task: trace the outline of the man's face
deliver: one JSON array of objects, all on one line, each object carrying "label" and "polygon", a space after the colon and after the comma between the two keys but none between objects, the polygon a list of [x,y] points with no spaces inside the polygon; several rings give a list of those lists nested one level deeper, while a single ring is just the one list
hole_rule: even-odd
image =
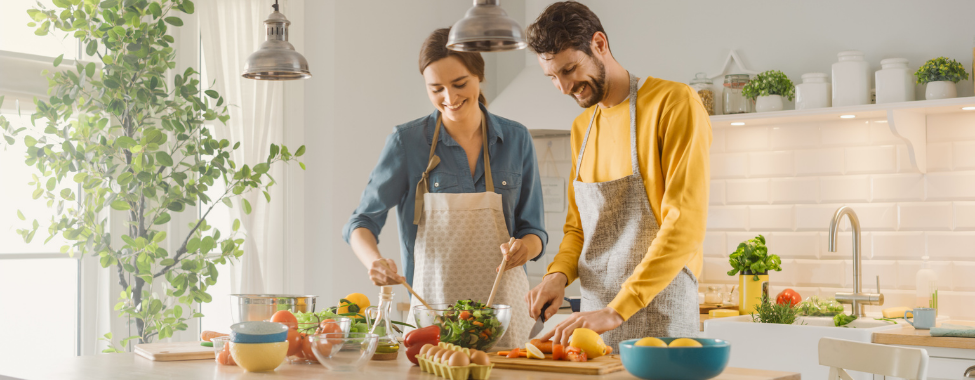
[{"label": "man's face", "polygon": [[580,50],[569,48],[555,54],[538,54],[538,61],[545,74],[550,77],[553,83],[562,93],[570,96],[583,108],[591,107],[604,99],[607,91],[605,67],[598,56],[591,56]]}]

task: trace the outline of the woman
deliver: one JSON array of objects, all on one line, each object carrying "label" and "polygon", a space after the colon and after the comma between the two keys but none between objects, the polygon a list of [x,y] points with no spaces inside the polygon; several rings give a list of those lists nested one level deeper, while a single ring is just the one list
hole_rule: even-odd
[{"label": "woman", "polygon": [[[358,207],[344,227],[344,236],[376,285],[393,285],[406,281],[429,303],[451,303],[464,298],[487,302],[498,270],[506,270],[493,304],[512,306],[512,321],[497,347],[516,347],[526,343],[533,322],[523,299],[530,289],[524,269],[511,270],[539,257],[548,238],[543,223],[542,195],[534,147],[528,131],[522,124],[487,113],[479,83],[484,80],[484,62],[479,53],[457,52],[446,49],[449,28],[434,30],[421,47],[419,66],[434,113],[398,126],[388,138]],[[377,248],[377,238],[390,209],[397,206],[402,260],[405,266],[405,277],[398,274],[394,261],[383,257]],[[507,260],[506,268],[499,268],[505,255]],[[509,237],[515,238],[509,247]]]}]

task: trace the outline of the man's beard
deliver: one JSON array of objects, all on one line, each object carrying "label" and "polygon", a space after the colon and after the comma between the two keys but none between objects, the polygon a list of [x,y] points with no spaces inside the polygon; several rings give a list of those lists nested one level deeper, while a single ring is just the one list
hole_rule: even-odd
[{"label": "man's beard", "polygon": [[[590,80],[583,84],[580,84],[573,89],[570,95],[582,108],[589,108],[598,103],[605,98],[607,90],[606,79],[606,72],[605,67],[599,60],[594,57],[590,57],[598,72],[596,77],[590,76]],[[584,85],[588,85],[591,91],[589,98],[581,99],[577,98],[574,94],[578,91],[579,87]]]}]

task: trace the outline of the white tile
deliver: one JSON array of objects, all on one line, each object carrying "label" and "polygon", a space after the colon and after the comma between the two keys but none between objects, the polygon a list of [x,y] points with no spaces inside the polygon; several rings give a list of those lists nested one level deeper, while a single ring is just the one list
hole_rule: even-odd
[{"label": "white tile", "polygon": [[875,145],[884,144],[904,144],[904,141],[892,133],[885,117],[882,123],[877,120],[871,120],[869,124],[870,138],[870,143]]},{"label": "white tile", "polygon": [[896,171],[896,151],[895,146],[891,145],[880,146],[847,148],[845,152],[845,165],[846,173],[891,173]]},{"label": "white tile", "polygon": [[712,129],[712,139],[710,153],[721,153],[725,152],[725,145],[727,129]]},{"label": "white tile", "polygon": [[769,179],[746,179],[744,180],[726,180],[726,202],[729,204],[768,204],[769,198]]},{"label": "white tile", "polygon": [[955,261],[952,266],[952,290],[959,291],[975,291],[975,262],[967,262]]},{"label": "white tile", "polygon": [[[894,204],[878,204],[850,203],[846,205],[852,208],[858,217],[862,230],[894,230],[897,226],[897,209]],[[835,212],[843,204],[822,204],[820,205],[796,205],[797,215],[797,230],[805,230],[823,231],[828,228]],[[839,228],[844,231],[850,228],[848,218],[844,217]]]},{"label": "white tile", "polygon": [[948,202],[918,202],[914,203],[899,203],[899,208],[900,230],[950,230],[952,227],[952,204]]},{"label": "white tile", "polygon": [[778,204],[787,203],[791,204],[800,203],[818,203],[820,198],[819,193],[819,180],[815,178],[788,178],[784,179],[771,179],[771,194],[770,199],[772,204]]},{"label": "white tile", "polygon": [[815,232],[775,232],[767,238],[767,245],[770,252],[778,255],[784,258],[793,258],[814,259],[819,257],[820,247],[820,240],[819,233]]},{"label": "white tile", "polygon": [[[797,271],[799,270],[793,259],[783,258],[781,265],[782,271],[771,271],[769,274],[769,279],[770,283],[775,283],[780,285],[795,286],[798,280],[798,275]],[[770,296],[774,298],[779,293],[770,289]],[[770,252],[771,254],[771,247]]]},{"label": "white tile", "polygon": [[739,230],[748,228],[748,211],[747,206],[715,206],[708,209],[707,228],[710,230]]},{"label": "white tile", "polygon": [[857,215],[863,230],[893,230],[897,229],[898,214],[896,204],[888,203],[878,203],[864,204],[847,204],[852,207]]},{"label": "white tile", "polygon": [[872,246],[873,252],[870,257],[873,259],[914,259],[919,258],[924,255],[925,249],[925,239],[922,232],[874,232],[872,235],[873,242]]},{"label": "white tile", "polygon": [[747,176],[748,170],[748,154],[744,153],[736,153],[732,154],[714,154],[710,155],[710,163],[711,177],[715,179],[726,178],[743,178]]},{"label": "white tile", "polygon": [[867,123],[861,120],[852,120],[850,121],[837,121],[828,123],[821,126],[821,137],[824,145],[863,145],[868,143],[870,133]]},{"label": "white tile", "polygon": [[898,173],[920,173],[919,169],[912,164],[907,146],[905,144],[901,144],[896,146],[898,166]]},{"label": "white tile", "polygon": [[796,285],[811,287],[812,286],[838,286],[843,283],[846,276],[844,264],[842,260],[809,260],[797,259],[795,261]]},{"label": "white tile", "polygon": [[958,320],[970,320],[975,318],[975,292],[961,292],[949,291],[943,292],[939,291],[939,314],[949,316],[953,319]]},{"label": "white tile", "polygon": [[820,130],[818,125],[814,124],[791,124],[784,126],[771,128],[771,149],[782,149],[808,147],[814,147],[820,145]]},{"label": "white tile", "polygon": [[751,229],[780,231],[792,231],[795,227],[795,217],[794,206],[749,206],[749,226]]},{"label": "white tile", "polygon": [[795,166],[796,174],[800,176],[817,175],[842,174],[844,169],[844,158],[845,156],[843,148],[837,148],[833,149],[801,150],[795,151]]},{"label": "white tile", "polygon": [[[922,268],[922,261],[918,260],[914,261],[910,260],[898,260],[898,288],[916,290],[916,272]],[[953,278],[952,262],[946,262],[930,261],[930,267],[937,275],[938,281],[939,295],[941,290],[950,290],[953,283]]]},{"label": "white tile", "polygon": [[[862,291],[866,292],[875,293],[877,289],[876,283],[878,274],[880,276],[881,286],[881,292],[885,289],[893,289],[898,282],[898,276],[897,261],[891,260],[861,260],[861,281]],[[853,276],[852,259],[844,261],[845,270],[847,274],[843,286],[853,289]]]},{"label": "white tile", "polygon": [[953,145],[953,169],[957,170],[966,169],[971,169],[975,168],[975,141],[964,141],[962,142],[955,142]]},{"label": "white tile", "polygon": [[721,258],[705,257],[704,259],[702,276],[705,282],[717,284],[737,284],[737,276],[728,276],[727,271],[731,269],[727,258]]},{"label": "white tile", "polygon": [[[824,204],[822,205],[796,205],[796,223],[797,230],[824,231],[829,227],[833,215],[840,205],[836,204]],[[843,223],[840,228],[844,229],[849,225],[845,218]]]},{"label": "white tile", "polygon": [[723,232],[707,231],[703,243],[703,252],[706,257],[726,257],[729,253],[725,248],[725,233]]},{"label": "white tile", "polygon": [[953,224],[954,230],[975,230],[975,202],[953,202],[953,216],[954,220]]},{"label": "white tile", "polygon": [[769,232],[747,231],[749,232],[728,232],[726,235],[726,248],[725,246],[726,255],[729,255],[737,250],[739,244],[748,240],[755,238],[760,235],[766,238],[766,244],[768,243],[771,233]]},{"label": "white tile", "polygon": [[745,127],[741,128],[736,128],[726,129],[726,136],[725,134],[726,145],[725,149],[729,152],[736,151],[745,151],[766,150],[769,146],[769,131],[767,127]]},{"label": "white tile", "polygon": [[927,146],[927,150],[926,159],[927,157],[926,167],[929,172],[942,172],[952,170],[952,143],[929,143]]},{"label": "white tile", "polygon": [[[950,260],[954,259],[967,260],[975,260],[975,233],[954,231],[955,232],[926,232],[926,253],[934,260]],[[975,271],[972,276],[975,277]]]},{"label": "white tile", "polygon": [[895,175],[876,175],[872,176],[872,190],[873,194],[872,201],[919,201],[924,199],[924,176],[920,174],[897,174]]},{"label": "white tile", "polygon": [[778,151],[774,152],[763,152],[751,153],[749,156],[749,177],[770,177],[793,176],[795,172],[793,151]]},{"label": "white tile", "polygon": [[926,175],[926,194],[928,200],[958,200],[975,199],[975,172],[967,172],[937,173],[930,173]]},{"label": "white tile", "polygon": [[720,180],[714,180],[710,181],[709,204],[714,205],[721,205],[725,204],[725,193],[726,185],[724,181]]},{"label": "white tile", "polygon": [[[895,306],[913,307],[916,297],[914,290],[901,290],[893,289],[890,283],[885,283],[883,279],[881,279],[881,292],[884,296],[884,305],[867,305],[865,309],[867,313],[875,313],[879,314],[883,310]],[[852,290],[847,290],[845,291],[849,292]]]},{"label": "white tile", "polygon": [[[820,259],[831,259],[852,260],[852,249],[853,245],[852,236],[852,232],[839,232],[837,235],[836,248],[836,252],[829,252],[828,236],[828,232],[819,232],[820,250]],[[861,232],[861,246],[860,250],[862,259],[864,260],[872,258],[871,254],[873,251],[873,242],[872,235],[875,233],[867,232]]]},{"label": "white tile", "polygon": [[865,175],[849,175],[851,176],[824,177],[820,177],[821,195],[822,202],[866,202],[870,200],[870,184],[869,177]]},{"label": "white tile", "polygon": [[957,113],[933,114],[927,116],[927,140],[930,142],[945,142],[965,140],[975,140],[975,129],[972,128],[975,126],[975,114],[970,113]]}]

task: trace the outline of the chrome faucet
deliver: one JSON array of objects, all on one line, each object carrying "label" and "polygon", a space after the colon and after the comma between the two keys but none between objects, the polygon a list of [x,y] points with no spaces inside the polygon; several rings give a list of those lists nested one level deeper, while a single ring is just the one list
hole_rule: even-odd
[{"label": "chrome faucet", "polygon": [[879,285],[879,276],[877,280],[877,294],[863,293],[862,291],[860,241],[861,233],[859,221],[857,216],[853,209],[847,206],[841,206],[833,215],[829,228],[828,252],[837,252],[836,246],[837,234],[842,217],[846,215],[850,221],[853,231],[852,241],[853,245],[853,293],[836,293],[835,298],[839,303],[848,304],[852,304],[852,314],[858,317],[864,317],[864,305],[883,305],[884,301],[884,295],[880,294]]}]

